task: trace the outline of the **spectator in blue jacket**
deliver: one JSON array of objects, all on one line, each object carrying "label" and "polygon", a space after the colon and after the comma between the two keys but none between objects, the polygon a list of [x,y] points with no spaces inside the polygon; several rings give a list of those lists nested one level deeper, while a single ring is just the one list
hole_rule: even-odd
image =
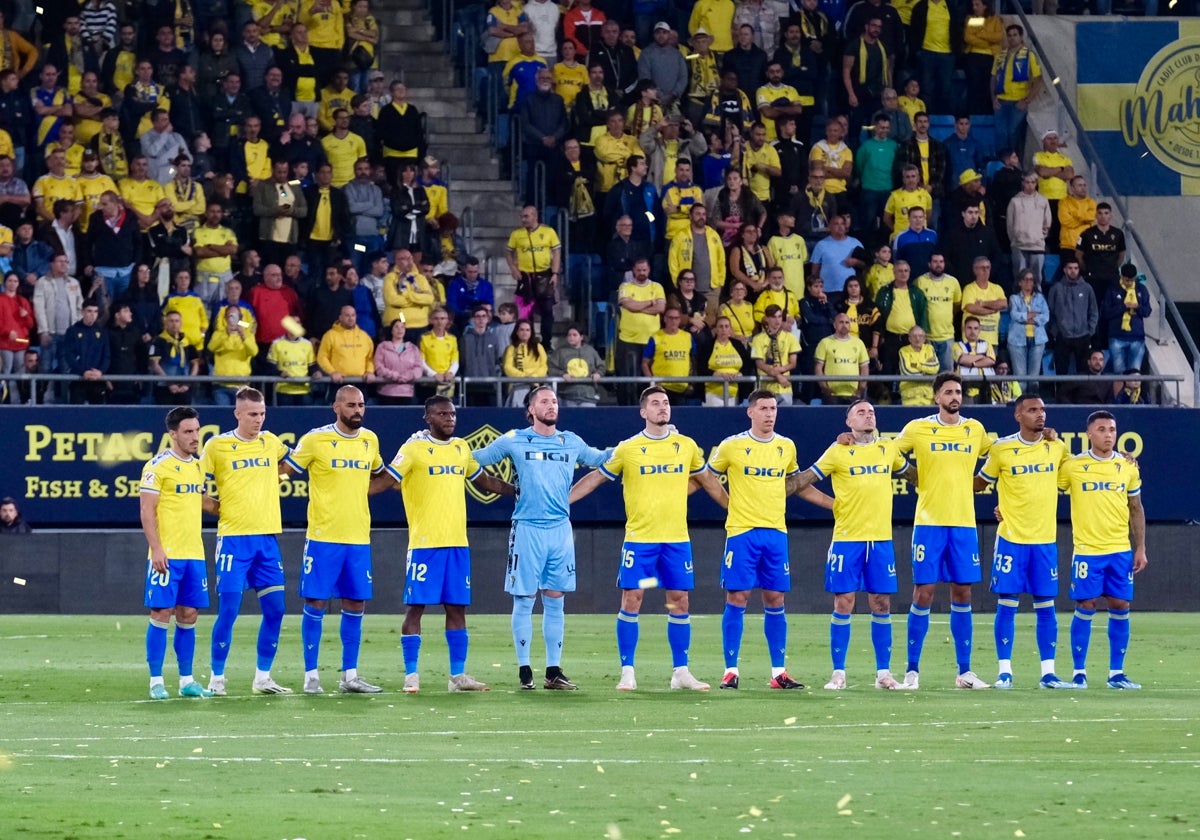
[{"label": "spectator in blue jacket", "polygon": [[1145,339],[1144,320],[1151,312],[1149,293],[1134,264],[1128,263],[1121,267],[1119,283],[1109,288],[1101,305],[1101,314],[1108,324],[1110,367],[1112,372],[1119,374],[1134,370],[1140,372],[1145,354]]},{"label": "spectator in blue jacket", "polygon": [[110,365],[110,344],[107,330],[98,324],[99,307],[96,301],[90,299],[83,304],[81,319],[69,328],[63,339],[63,357],[66,363],[67,372],[79,376],[79,380],[70,383],[70,403],[75,404],[105,404],[109,384],[103,378]]},{"label": "spectator in blue jacket", "polygon": [[447,304],[453,315],[455,327],[461,334],[471,320],[473,313],[479,304],[487,304],[495,309],[495,296],[493,284],[481,275],[479,260],[474,255],[464,258],[462,270],[449,282],[447,292]]}]

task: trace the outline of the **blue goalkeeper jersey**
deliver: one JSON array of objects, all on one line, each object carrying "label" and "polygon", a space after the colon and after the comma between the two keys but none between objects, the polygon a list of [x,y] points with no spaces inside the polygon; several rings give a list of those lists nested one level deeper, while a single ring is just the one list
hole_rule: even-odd
[{"label": "blue goalkeeper jersey", "polygon": [[528,428],[510,431],[487,446],[474,452],[475,460],[482,466],[489,466],[510,458],[515,469],[517,493],[513,520],[549,524],[561,522],[569,518],[569,495],[577,465],[598,468],[607,460],[608,452],[588,446],[578,435],[568,431],[558,431],[545,437]]}]

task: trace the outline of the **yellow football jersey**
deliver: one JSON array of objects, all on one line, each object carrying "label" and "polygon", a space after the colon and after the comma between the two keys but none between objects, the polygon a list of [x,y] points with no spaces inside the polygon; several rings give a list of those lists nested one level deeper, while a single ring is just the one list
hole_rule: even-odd
[{"label": "yellow football jersey", "polygon": [[786,477],[799,472],[794,442],[778,433],[768,440],[755,439],[749,431],[724,439],[708,462],[708,468],[717,474],[726,476],[730,500],[726,525],[727,535],[732,536],[757,528],[769,529],[786,532]]},{"label": "yellow football jersey", "polygon": [[1130,521],[1128,499],[1141,493],[1140,467],[1127,461],[1119,454],[1115,453],[1107,460],[1098,459],[1090,450],[1066,461],[1062,466],[1058,480],[1059,488],[1068,490],[1071,498],[1071,516],[1074,552],[1083,555],[1094,555],[1128,551],[1131,547],[1129,528]]},{"label": "yellow football jersey", "polygon": [[892,540],[893,475],[903,471],[907,463],[894,440],[879,439],[870,444],[831,445],[810,468],[820,479],[831,478],[834,492],[834,541],[860,542]]},{"label": "yellow football jersey", "polygon": [[156,513],[159,538],[169,560],[205,560],[205,551],[201,537],[202,519],[202,502],[206,487],[205,475],[199,459],[194,457],[180,458],[172,449],[160,453],[144,465],[139,492],[159,495]]},{"label": "yellow football jersey", "polygon": [[962,417],[956,425],[943,424],[935,414],[908,422],[896,439],[900,452],[911,455],[917,466],[918,496],[914,524],[948,527],[976,527],[973,490],[975,466],[979,458],[986,456],[992,442],[979,421]]},{"label": "yellow football jersey", "polygon": [[441,442],[425,431],[412,437],[402,445],[386,469],[400,483],[409,529],[408,549],[463,547],[468,546],[465,483],[478,475],[482,469],[472,455],[471,446],[459,437]]},{"label": "yellow football jersey", "polygon": [[217,485],[213,497],[222,500],[218,525],[218,535],[226,536],[281,534],[282,528],[279,499],[279,464],[291,450],[273,433],[264,431],[251,441],[241,438],[235,430],[212,437],[205,445],[201,459],[206,476]]},{"label": "yellow football jersey", "polygon": [[704,469],[703,452],[692,438],[673,432],[662,438],[653,438],[643,432],[618,443],[600,470],[612,481],[622,476],[626,515],[625,541],[641,543],[675,543],[689,541],[687,523],[687,502],[688,484],[692,476]]},{"label": "yellow football jersey", "polygon": [[1024,440],[1019,433],[996,439],[979,474],[987,481],[996,484],[1002,518],[997,532],[1000,537],[1017,544],[1053,544],[1057,537],[1057,499],[1059,475],[1062,464],[1070,456],[1067,447],[1060,441],[1038,440],[1032,443]]},{"label": "yellow football jersey", "polygon": [[361,427],[353,436],[344,435],[334,423],[307,432],[284,460],[295,469],[308,472],[309,497],[307,539],[353,545],[369,545],[371,520],[367,496],[371,476],[384,468],[380,454],[377,436],[370,430]]}]

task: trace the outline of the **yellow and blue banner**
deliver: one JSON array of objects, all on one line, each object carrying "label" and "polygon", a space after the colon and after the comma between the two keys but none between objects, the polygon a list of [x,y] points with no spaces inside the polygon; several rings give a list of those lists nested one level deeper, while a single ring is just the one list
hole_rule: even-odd
[{"label": "yellow and blue banner", "polygon": [[1132,196],[1200,195],[1200,19],[1159,19],[1147,21],[1080,22],[1076,27],[1077,83],[1076,107],[1084,127],[1121,194]]}]

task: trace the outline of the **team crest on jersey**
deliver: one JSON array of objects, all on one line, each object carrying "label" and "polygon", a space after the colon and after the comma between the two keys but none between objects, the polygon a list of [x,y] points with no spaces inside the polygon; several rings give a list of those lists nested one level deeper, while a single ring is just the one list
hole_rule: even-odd
[{"label": "team crest on jersey", "polygon": [[[466,443],[473,449],[480,449],[490,444],[502,436],[499,430],[487,424],[464,436]],[[514,467],[511,459],[506,458],[498,464],[488,466],[484,468],[486,472],[511,484],[514,478]],[[499,498],[498,494],[486,492],[477,487],[473,482],[467,482],[466,487],[470,496],[483,504],[491,504]]]}]

